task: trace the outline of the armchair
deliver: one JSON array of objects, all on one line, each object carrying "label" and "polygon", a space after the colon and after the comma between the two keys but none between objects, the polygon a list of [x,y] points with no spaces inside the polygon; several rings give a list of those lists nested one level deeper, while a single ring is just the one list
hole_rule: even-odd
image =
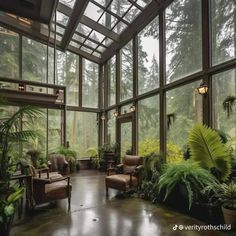
[{"label": "armchair", "polygon": [[32,188],[33,198],[35,202],[36,205],[57,200],[62,199],[68,198],[68,210],[70,210],[71,200],[71,194],[72,186],[70,182],[70,177],[60,177],[62,178],[48,179],[36,178],[32,178]]},{"label": "armchair", "polygon": [[[107,173],[107,175],[105,179],[106,189],[106,195],[108,195],[108,188],[111,188],[119,190],[126,192],[128,190],[132,188],[135,188],[139,186],[139,173],[142,167],[142,158],[138,156],[126,155],[123,159],[123,163],[116,166],[116,168],[108,168]],[[116,174],[112,175],[111,176],[112,171],[116,171]]]},{"label": "armchair", "polygon": [[52,153],[54,154],[50,154],[49,157],[48,165],[50,172],[54,172],[57,171],[63,175],[67,175],[69,172],[69,164],[66,160],[64,155],[60,154],[58,154]]}]

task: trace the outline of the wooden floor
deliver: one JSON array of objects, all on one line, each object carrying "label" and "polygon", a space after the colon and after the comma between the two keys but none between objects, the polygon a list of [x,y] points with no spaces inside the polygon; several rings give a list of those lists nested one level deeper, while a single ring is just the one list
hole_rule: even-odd
[{"label": "wooden floor", "polygon": [[[174,225],[204,225],[200,221],[164,208],[164,207],[151,204],[150,202],[137,198],[114,198],[117,192],[111,189],[109,198],[106,198],[104,182],[105,176],[103,173],[95,171],[81,171],[77,174],[72,175],[72,199],[71,212],[67,212],[67,200],[60,200],[57,205],[48,205],[38,208],[34,212],[12,228],[11,236],[154,236],[183,235],[200,236],[204,235],[208,236],[227,235],[222,232],[204,231],[173,230]],[[232,236],[235,234],[227,233]]]}]

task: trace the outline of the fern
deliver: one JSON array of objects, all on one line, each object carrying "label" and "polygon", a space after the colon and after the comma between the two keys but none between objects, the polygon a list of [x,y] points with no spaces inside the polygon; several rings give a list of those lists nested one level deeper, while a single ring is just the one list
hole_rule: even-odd
[{"label": "fern", "polygon": [[191,157],[194,161],[198,162],[200,166],[206,169],[210,170],[215,168],[216,170],[220,172],[220,179],[224,181],[227,179],[230,173],[230,152],[228,148],[222,142],[218,133],[210,128],[204,125],[196,124],[190,132],[188,140],[188,144],[190,148],[190,153]]},{"label": "fern", "polygon": [[160,176],[158,184],[159,188],[158,193],[162,192],[163,190],[165,195],[163,200],[165,201],[167,198],[174,190],[178,185],[183,185],[187,191],[188,195],[188,205],[190,210],[193,200],[194,199],[198,199],[202,193],[203,189],[207,186],[215,184],[217,181],[213,175],[208,171],[202,168],[195,162],[189,160],[176,164],[171,164],[167,165],[162,175]]}]

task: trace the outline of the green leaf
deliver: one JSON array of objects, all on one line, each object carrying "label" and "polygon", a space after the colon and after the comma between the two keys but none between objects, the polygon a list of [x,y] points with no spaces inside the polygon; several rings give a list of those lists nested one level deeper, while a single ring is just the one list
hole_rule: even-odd
[{"label": "green leaf", "polygon": [[4,214],[8,217],[13,215],[14,214],[14,210],[15,210],[14,206],[11,202],[11,204],[4,207]]},{"label": "green leaf", "polygon": [[15,202],[22,197],[24,192],[24,188],[20,188],[15,192],[13,193],[8,196],[7,201],[9,203],[14,203]]},{"label": "green leaf", "polygon": [[228,148],[222,142],[218,133],[205,125],[196,124],[190,132],[188,140],[188,144],[190,148],[191,159],[199,163],[200,166],[208,170],[214,167],[221,172],[221,180],[225,180],[229,177],[230,171],[230,153]]}]

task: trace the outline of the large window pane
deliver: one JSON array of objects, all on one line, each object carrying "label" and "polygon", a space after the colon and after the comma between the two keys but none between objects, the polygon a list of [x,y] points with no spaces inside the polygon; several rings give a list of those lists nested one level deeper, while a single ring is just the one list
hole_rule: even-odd
[{"label": "large window pane", "polygon": [[97,108],[98,106],[98,84],[99,80],[98,69],[98,64],[95,63],[85,59],[83,59],[83,70],[82,95],[82,99],[83,107],[88,107]]},{"label": "large window pane", "polygon": [[133,48],[132,41],[131,41],[127,44],[121,50],[121,72],[120,91],[120,100],[122,101],[133,97]]},{"label": "large window pane", "polygon": [[159,24],[158,17],[157,17],[142,31],[139,33],[138,38],[138,86],[139,94],[147,92],[156,88],[159,86]]},{"label": "large window pane", "polygon": [[109,60],[108,65],[108,105],[114,105],[116,101],[116,57],[114,56]]},{"label": "large window pane", "polygon": [[236,5],[235,0],[211,0],[211,14],[212,36],[212,65],[218,64],[231,59],[235,58],[236,54],[236,17]]},{"label": "large window pane", "polygon": [[24,80],[27,80],[41,82],[46,83],[47,81],[47,46],[38,42],[35,41],[28,38],[23,37],[22,44],[22,75]]},{"label": "large window pane", "polygon": [[107,117],[108,117],[107,124],[107,142],[111,144],[117,143],[116,142],[116,117],[114,115],[115,110],[111,110],[110,112],[109,110]]},{"label": "large window pane", "polygon": [[97,114],[95,113],[81,112],[71,111],[67,111],[67,141],[69,141],[70,145],[71,148],[75,150],[80,158],[88,156],[86,150],[89,148],[97,148],[98,144],[98,139],[97,118]]},{"label": "large window pane", "polygon": [[201,17],[201,0],[185,0],[179,1],[175,0],[166,10],[166,69],[167,83],[171,82],[201,70],[202,68],[202,33],[201,24],[202,26]]},{"label": "large window pane", "polygon": [[66,86],[67,92],[67,104],[73,106],[78,106],[79,98],[78,92],[79,88],[79,56],[76,55],[69,52],[65,53],[61,52],[62,51],[57,51],[57,55],[56,80],[57,84]]},{"label": "large window pane", "polygon": [[51,153],[56,151],[61,144],[61,134],[62,136],[61,129],[61,110],[48,109],[48,152]]},{"label": "large window pane", "polygon": [[154,152],[159,152],[160,147],[159,140],[159,135],[160,137],[159,130],[159,95],[158,95],[139,101],[138,106],[138,148],[139,146],[138,152],[140,156],[146,156]]},{"label": "large window pane", "polygon": [[[225,72],[214,75],[212,79],[213,105],[213,123],[214,127],[227,133],[231,138],[235,138],[236,136],[236,108],[233,104],[235,103],[236,97],[236,69],[232,70],[230,70]],[[225,100],[227,106],[232,109],[228,109],[229,112],[227,113],[227,108],[226,111],[223,107],[223,103]],[[232,101],[232,104],[229,102]]]},{"label": "large window pane", "polygon": [[19,78],[19,35],[14,32],[8,30],[4,28],[0,27],[0,76],[3,77],[11,78],[15,79]]},{"label": "large window pane", "polygon": [[168,130],[167,135],[167,149],[168,155],[167,160],[171,162],[174,161],[178,161],[182,159],[184,148],[186,148],[187,140],[189,131],[190,131],[195,123],[202,123],[202,97],[196,92],[196,88],[200,85],[198,81],[197,82],[191,83],[172,90],[168,91],[166,95],[167,103],[167,126]]},{"label": "large window pane", "polygon": [[42,109],[45,115],[44,114],[44,118],[40,117],[39,117],[36,119],[34,119],[34,122],[24,122],[24,119],[23,122],[23,130],[33,130],[37,132],[38,136],[38,137],[31,139],[28,143],[24,143],[23,147],[25,148],[23,149],[25,153],[30,150],[36,150],[40,152],[42,157],[46,157],[46,144],[47,140],[46,136],[47,130],[47,124],[46,126],[47,121],[46,116],[47,112],[46,109]]},{"label": "large window pane", "polygon": [[54,48],[48,47],[48,82],[49,84],[53,84],[54,82]]}]

